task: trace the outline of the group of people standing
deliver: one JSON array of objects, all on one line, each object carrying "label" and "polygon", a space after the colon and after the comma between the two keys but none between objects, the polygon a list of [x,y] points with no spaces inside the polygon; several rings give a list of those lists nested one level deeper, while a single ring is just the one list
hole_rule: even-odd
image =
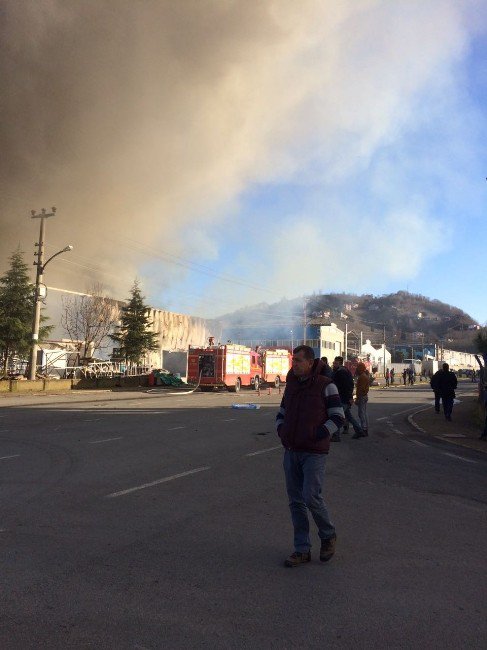
[{"label": "group of people standing", "polygon": [[390,368],[386,368],[385,374],[386,386],[387,387],[394,385],[395,377],[395,372],[394,368],[388,369]]},{"label": "group of people standing", "polygon": [[[356,369],[356,385],[349,369],[344,366],[344,361],[342,356],[336,356],[331,367],[329,366],[327,357],[322,357],[321,359],[323,366],[321,373],[325,376],[329,377],[336,385],[340,398],[344,413],[345,421],[343,427],[332,435],[331,442],[340,442],[340,433],[348,433],[350,424],[354,430],[353,440],[368,436],[368,424],[367,407],[369,387],[370,382],[365,364],[361,362],[358,363]],[[354,403],[358,406],[358,421],[352,413],[352,407]],[[356,395],[354,400],[354,391]]]},{"label": "group of people standing", "polygon": [[444,415],[446,420],[451,421],[455,395],[455,391],[457,387],[457,379],[456,374],[449,370],[449,363],[443,363],[441,368],[433,375],[430,381],[430,385],[434,392],[435,400],[435,412],[439,414],[440,412],[440,400],[442,402]]},{"label": "group of people standing", "polygon": [[[291,515],[294,531],[294,551],[283,563],[288,567],[295,567],[311,562],[311,545],[308,512],[313,516],[321,542],[319,557],[322,562],[326,562],[334,556],[337,537],[335,527],[330,518],[322,493],[325,474],[325,464],[331,441],[340,442],[340,433],[348,431],[349,424],[354,428],[354,439],[368,436],[367,406],[370,378],[363,363],[358,363],[356,370],[356,387],[351,373],[343,364],[343,357],[336,356],[330,368],[326,358],[316,359],[312,347],[302,344],[293,350],[292,367],[286,377],[286,387],[276,418],[276,428],[284,449],[283,465]],[[435,394],[435,412],[440,413],[440,399],[446,420],[451,421],[457,379],[446,362],[431,378],[430,384]],[[358,406],[358,419],[353,416],[351,408],[354,403]],[[487,417],[482,438],[487,439]],[[385,378],[391,382],[391,371]]]}]

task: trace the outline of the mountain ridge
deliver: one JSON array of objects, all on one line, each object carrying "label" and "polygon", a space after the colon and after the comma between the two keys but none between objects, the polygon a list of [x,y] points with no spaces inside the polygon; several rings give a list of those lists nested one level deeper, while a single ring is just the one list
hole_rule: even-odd
[{"label": "mountain ridge", "polygon": [[360,330],[366,338],[382,340],[385,326],[386,340],[396,344],[412,342],[441,343],[446,347],[474,352],[473,338],[480,325],[468,314],[459,308],[441,301],[405,291],[393,293],[383,295],[343,293],[316,294],[292,299],[282,299],[275,303],[260,303],[225,314],[217,319],[222,323],[223,339],[238,341],[301,338],[305,321],[316,325],[334,323],[342,329]]}]

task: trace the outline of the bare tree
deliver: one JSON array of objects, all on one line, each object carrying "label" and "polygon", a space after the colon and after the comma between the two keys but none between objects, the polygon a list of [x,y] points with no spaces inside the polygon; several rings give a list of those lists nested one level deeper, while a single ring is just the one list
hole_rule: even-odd
[{"label": "bare tree", "polygon": [[87,295],[63,297],[62,301],[63,305],[61,323],[71,341],[74,345],[77,353],[77,365],[85,363],[92,359],[95,351],[101,347],[103,341],[112,331],[119,318],[119,311],[116,301],[104,295],[103,288],[100,284],[93,284]]}]

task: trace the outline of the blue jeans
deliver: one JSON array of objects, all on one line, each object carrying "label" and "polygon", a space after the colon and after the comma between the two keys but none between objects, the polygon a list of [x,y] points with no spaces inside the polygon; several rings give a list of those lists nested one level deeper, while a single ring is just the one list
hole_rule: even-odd
[{"label": "blue jeans", "polygon": [[295,551],[301,553],[308,552],[311,547],[308,512],[309,510],[318,528],[318,533],[321,540],[325,540],[335,535],[335,529],[330,519],[322,494],[322,489],[325,473],[326,454],[318,454],[285,450],[283,464],[286,481],[286,486],[294,531],[294,543]]},{"label": "blue jeans", "polygon": [[368,423],[367,408],[368,396],[357,397],[358,415],[361,423],[361,427],[364,431],[368,431]]},{"label": "blue jeans", "polygon": [[353,415],[351,411],[351,406],[347,401],[346,403],[342,402],[342,407],[344,411],[345,420],[345,424],[350,423],[356,433],[360,433],[362,429],[360,424],[356,418]]}]

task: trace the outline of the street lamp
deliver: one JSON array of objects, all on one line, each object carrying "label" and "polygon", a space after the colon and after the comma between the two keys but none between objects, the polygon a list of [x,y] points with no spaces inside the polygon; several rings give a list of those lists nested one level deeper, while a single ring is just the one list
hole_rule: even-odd
[{"label": "street lamp", "polygon": [[293,331],[291,328],[290,332],[291,336],[291,352],[293,351],[294,347]]},{"label": "street lamp", "polygon": [[39,334],[41,310],[41,300],[46,297],[46,288],[43,282],[43,277],[44,269],[50,261],[62,253],[73,250],[73,245],[68,245],[53,255],[44,263],[44,249],[45,219],[55,215],[56,209],[57,208],[53,207],[51,213],[47,213],[45,209],[42,209],[41,213],[37,214],[32,209],[31,214],[31,218],[40,218],[40,232],[39,241],[36,245],[38,248],[37,256],[39,260],[33,264],[37,266],[34,300],[34,315],[32,329],[32,339],[30,359],[29,379],[34,381],[36,377],[37,355],[37,351]]}]

